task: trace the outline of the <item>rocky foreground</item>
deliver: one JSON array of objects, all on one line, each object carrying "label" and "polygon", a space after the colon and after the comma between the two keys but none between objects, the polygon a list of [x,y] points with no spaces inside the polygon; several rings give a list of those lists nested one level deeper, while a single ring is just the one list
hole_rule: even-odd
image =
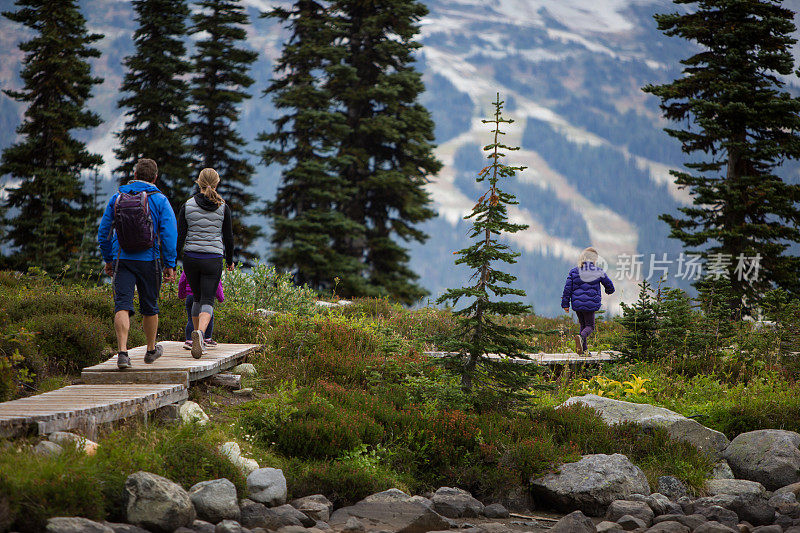
[{"label": "rocky foreground", "polygon": [[[633,531],[651,533],[723,533],[727,532],[800,533],[800,434],[781,430],[763,430],[740,434],[730,443],[725,436],[667,409],[588,395],[570,399],[565,404],[583,403],[595,408],[608,423],[637,422],[645,429],[663,427],[674,437],[697,446],[717,462],[703,496],[691,497],[681,481],[671,476],[660,477],[654,494],[643,472],[623,455],[585,455],[577,462],[560,465],[558,469],[531,481],[531,495],[520,495],[507,505],[519,515],[511,516],[508,509],[499,503],[481,502],[462,489],[443,487],[427,495],[409,495],[395,488],[372,495],[351,506],[336,509],[324,495],[313,495],[287,502],[287,485],[282,470],[247,464],[238,465],[247,472],[247,499],[241,499],[233,483],[225,478],[201,482],[187,490],[169,480],[148,472],[133,473],[125,483],[127,524],[100,523],[77,517],[56,517],[49,520],[46,530],[51,533],[139,533],[144,532],[195,533],[246,533],[393,532],[412,533],[458,531],[473,533],[523,532],[549,530],[556,533],[580,533]],[[568,514],[557,520],[530,516],[534,504]],[[234,463],[238,454],[229,455]]]}]

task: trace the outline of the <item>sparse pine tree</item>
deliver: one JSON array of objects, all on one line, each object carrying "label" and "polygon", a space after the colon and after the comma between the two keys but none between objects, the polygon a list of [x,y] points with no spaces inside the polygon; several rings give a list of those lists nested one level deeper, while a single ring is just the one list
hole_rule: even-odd
[{"label": "sparse pine tree", "polygon": [[336,15],[337,45],[342,51],[342,62],[333,70],[328,84],[337,107],[345,111],[347,128],[338,140],[337,170],[356,191],[341,208],[349,219],[366,228],[366,236],[341,234],[336,250],[363,261],[369,295],[386,295],[407,304],[418,301],[427,292],[416,283],[418,276],[408,267],[409,255],[402,243],[412,241],[424,242],[428,237],[415,226],[435,216],[425,185],[427,178],[440,170],[441,164],[433,155],[433,122],[427,109],[417,101],[424,89],[420,73],[415,70],[413,52],[421,46],[414,39],[419,31],[419,22],[428,12],[424,4],[416,0],[333,0],[331,10]]},{"label": "sparse pine tree", "polygon": [[508,296],[525,296],[524,290],[512,287],[517,277],[499,270],[498,263],[514,264],[520,254],[511,250],[508,245],[500,242],[501,235],[511,234],[527,229],[528,225],[509,223],[507,206],[518,204],[514,195],[502,190],[500,181],[514,176],[525,168],[505,165],[501,159],[506,155],[500,150],[519,150],[501,143],[501,125],[514,122],[502,117],[503,104],[498,94],[495,103],[495,118],[482,122],[493,124],[494,141],[485,147],[490,164],[480,171],[476,179],[479,183],[486,182],[489,188],[478,200],[471,213],[464,218],[473,222],[469,237],[475,240],[474,244],[457,252],[456,264],[465,264],[472,270],[471,285],[456,289],[450,289],[438,299],[437,303],[451,302],[455,307],[462,298],[471,300],[468,306],[454,312],[459,322],[456,334],[444,347],[457,354],[448,361],[460,372],[463,390],[470,390],[476,380],[485,386],[500,385],[514,389],[524,383],[520,366],[488,359],[484,354],[493,353],[512,358],[526,358],[525,352],[531,348],[525,337],[527,330],[504,321],[505,317],[512,317],[531,313],[531,308],[521,302],[507,301]]},{"label": "sparse pine tree", "polygon": [[[671,228],[671,236],[682,241],[686,247],[708,258],[712,255],[727,254],[732,259],[729,273],[734,308],[755,303],[774,284],[800,295],[800,259],[786,253],[790,244],[800,242],[800,186],[784,182],[777,174],[779,165],[786,159],[800,157],[800,100],[782,90],[784,83],[779,77],[793,73],[794,13],[776,0],[674,0],[676,5],[693,4],[692,11],[655,16],[659,29],[670,36],[676,36],[698,44],[702,50],[684,61],[683,77],[660,86],[649,85],[643,90],[659,97],[665,118],[688,125],[683,129],[666,129],[667,133],[681,142],[683,151],[693,157],[686,165],[690,172],[673,171],[677,184],[690,190],[693,198],[693,206],[681,208],[684,217],[661,215]],[[752,257],[761,256],[759,279],[741,280],[735,271],[739,257]]]},{"label": "sparse pine tree", "polygon": [[[96,127],[101,123],[99,115],[84,108],[94,86],[103,80],[92,75],[88,60],[100,54],[92,45],[104,36],[87,32],[86,23],[75,0],[17,0],[18,11],[2,13],[7,19],[24,25],[34,32],[32,38],[19,46],[25,54],[21,76],[26,86],[20,91],[5,90],[10,97],[27,104],[24,120],[17,130],[21,140],[4,150],[0,162],[0,174],[6,177],[7,195],[6,206],[11,210],[6,237],[13,247],[8,266],[24,270],[30,266],[38,266],[52,273],[60,271],[80,254],[83,237],[95,223],[100,213],[92,207],[91,196],[84,185],[84,176],[102,164],[102,156],[88,152],[85,143],[72,137],[72,131]],[[100,265],[87,261],[79,263],[83,272]]]},{"label": "sparse pine tree", "polygon": [[138,27],[134,33],[135,53],[123,60],[127,70],[122,86],[122,91],[129,94],[118,101],[119,108],[127,108],[127,120],[122,131],[117,134],[121,146],[114,151],[121,164],[115,170],[122,184],[133,178],[133,167],[137,160],[144,157],[155,160],[158,166],[158,187],[167,196],[176,212],[190,194],[195,176],[192,168],[191,151],[188,142],[189,85],[184,78],[189,71],[189,64],[185,58],[186,50],[183,40],[187,34],[186,19],[189,13],[185,0],[133,0]]},{"label": "sparse pine tree", "polygon": [[273,121],[274,129],[258,136],[265,146],[261,154],[264,163],[283,165],[281,184],[274,200],[268,203],[266,211],[273,224],[271,261],[280,269],[294,273],[295,281],[318,290],[327,290],[334,287],[334,278],[339,278],[338,293],[347,296],[365,294],[367,288],[362,272],[361,258],[345,254],[333,247],[342,234],[357,240],[364,240],[365,229],[362,223],[347,218],[341,208],[356,192],[337,170],[335,162],[340,141],[347,133],[346,116],[332,105],[332,96],[326,81],[339,61],[342,52],[334,45],[336,34],[327,5],[315,0],[298,0],[291,9],[277,8],[262,16],[276,19],[287,26],[290,35],[274,68],[276,75],[265,92],[282,115]]},{"label": "sparse pine tree", "polygon": [[259,226],[246,224],[245,219],[250,213],[250,207],[254,199],[253,193],[248,190],[252,182],[253,167],[241,153],[246,143],[235,129],[240,113],[239,105],[250,96],[245,90],[253,84],[253,80],[248,74],[251,64],[259,57],[257,53],[240,47],[245,38],[249,19],[242,3],[237,0],[202,0],[196,4],[201,9],[193,15],[193,32],[203,36],[197,43],[193,63],[194,74],[191,92],[193,108],[196,117],[190,126],[195,143],[196,159],[200,168],[212,167],[221,175],[219,191],[231,208],[234,233],[236,237],[234,260],[250,262],[257,255],[251,250],[254,240],[260,236]]}]

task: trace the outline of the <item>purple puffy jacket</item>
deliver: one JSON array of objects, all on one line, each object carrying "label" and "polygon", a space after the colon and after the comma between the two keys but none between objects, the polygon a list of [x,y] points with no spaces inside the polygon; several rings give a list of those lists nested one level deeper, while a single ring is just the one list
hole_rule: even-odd
[{"label": "purple puffy jacket", "polygon": [[606,273],[592,262],[585,263],[580,267],[574,267],[569,272],[562,295],[561,308],[571,308],[576,311],[598,311],[601,306],[601,294],[600,285],[602,284],[607,294],[612,294],[615,290],[613,283]]}]

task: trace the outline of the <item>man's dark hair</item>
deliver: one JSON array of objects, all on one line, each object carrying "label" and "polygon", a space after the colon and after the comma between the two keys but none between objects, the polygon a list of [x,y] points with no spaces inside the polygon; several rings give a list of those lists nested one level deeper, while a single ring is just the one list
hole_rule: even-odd
[{"label": "man's dark hair", "polygon": [[155,160],[143,158],[138,160],[134,168],[135,175],[136,179],[147,181],[153,183],[157,175],[158,169]]}]

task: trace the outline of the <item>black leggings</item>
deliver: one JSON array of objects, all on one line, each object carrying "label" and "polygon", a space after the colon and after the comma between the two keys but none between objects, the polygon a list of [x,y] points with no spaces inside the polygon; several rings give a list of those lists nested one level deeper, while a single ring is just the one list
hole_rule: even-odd
[{"label": "black leggings", "polygon": [[187,280],[194,296],[194,302],[192,310],[192,316],[198,316],[202,312],[206,312],[213,315],[213,307],[217,288],[221,278],[223,267],[223,260],[221,257],[215,258],[195,258],[183,255],[183,265]]}]

